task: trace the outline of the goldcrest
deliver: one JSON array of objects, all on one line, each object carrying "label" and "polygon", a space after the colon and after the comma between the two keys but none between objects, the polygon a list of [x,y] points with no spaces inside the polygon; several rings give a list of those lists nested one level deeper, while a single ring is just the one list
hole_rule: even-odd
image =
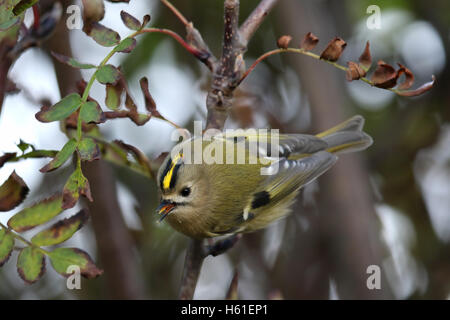
[{"label": "goldcrest", "polygon": [[[280,134],[271,132],[245,131],[230,133],[220,133],[207,139],[200,137],[191,138],[176,146],[164,161],[159,170],[157,179],[161,201],[158,210],[162,220],[166,221],[176,230],[190,237],[199,239],[253,231],[264,228],[271,223],[287,215],[300,189],[317,178],[331,167],[337,160],[336,154],[363,150],[372,144],[372,138],[362,131],[364,120],[362,116],[355,116],[350,119],[318,135],[294,134]],[[199,153],[203,157],[198,161]]]}]

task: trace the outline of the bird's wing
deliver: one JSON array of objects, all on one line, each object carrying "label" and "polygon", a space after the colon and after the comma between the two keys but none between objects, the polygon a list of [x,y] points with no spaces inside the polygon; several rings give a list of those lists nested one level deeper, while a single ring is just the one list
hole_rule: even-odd
[{"label": "bird's wing", "polygon": [[252,195],[246,208],[243,213],[244,220],[247,220],[249,214],[257,214],[258,211],[274,206],[289,195],[318,177],[330,168],[337,160],[337,156],[325,151],[320,151],[309,156],[296,160],[292,160],[283,158],[272,164],[268,168],[268,172],[272,171],[272,175],[268,175],[260,186]]},{"label": "bird's wing", "polygon": [[273,158],[286,158],[293,154],[311,154],[325,149],[329,146],[325,141],[313,135],[299,134],[284,134],[272,133],[265,130],[252,131],[248,130],[244,131],[239,131],[227,132],[214,136],[214,139],[223,140],[244,146],[249,152],[258,156]]}]

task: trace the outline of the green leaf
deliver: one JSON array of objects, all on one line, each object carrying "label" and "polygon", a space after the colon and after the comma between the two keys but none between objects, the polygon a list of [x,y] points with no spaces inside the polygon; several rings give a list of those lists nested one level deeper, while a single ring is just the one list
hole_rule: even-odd
[{"label": "green leaf", "polygon": [[29,8],[30,8],[39,1],[37,0],[21,0],[13,9],[13,13],[17,16],[21,14]]},{"label": "green leaf", "polygon": [[14,247],[14,239],[13,235],[9,232],[2,228],[1,230],[0,228],[0,267],[4,265],[3,264],[7,262],[9,258]]},{"label": "green leaf", "polygon": [[136,39],[132,38],[126,38],[117,45],[114,49],[115,52],[129,53],[136,47],[137,43]]},{"label": "green leaf", "polygon": [[118,69],[111,65],[105,65],[98,69],[97,73],[96,74],[96,78],[100,83],[105,84],[116,84],[120,78],[121,77],[120,72]]},{"label": "green leaf", "polygon": [[81,211],[69,218],[67,218],[57,222],[48,229],[42,231],[35,235],[31,240],[32,243],[38,246],[49,246],[59,244],[67,240],[72,237],[75,232],[80,229],[88,218],[88,214],[85,210],[81,210]]},{"label": "green leaf", "polygon": [[30,247],[26,247],[21,250],[18,258],[17,265],[17,269],[20,276],[26,283],[31,284],[35,282],[41,278],[45,271],[45,257],[38,249]]},{"label": "green leaf", "polygon": [[80,142],[78,149],[79,152],[82,160],[87,161],[91,161],[96,160],[100,158],[100,150],[98,146],[94,141],[92,138],[83,138]]},{"label": "green leaf", "polygon": [[138,19],[137,19],[130,14],[122,10],[120,14],[121,16],[121,18],[126,27],[127,27],[132,30],[139,31],[142,27],[142,26]]},{"label": "green leaf", "polygon": [[80,168],[77,168],[72,174],[69,178],[64,187],[63,192],[63,198],[62,209],[68,209],[74,207],[77,202],[79,198],[80,194],[85,196],[87,198],[92,202],[93,200],[90,190],[89,182],[84,176]]},{"label": "green leaf", "polygon": [[51,107],[45,106],[41,108],[41,109],[35,116],[39,121],[44,122],[60,121],[68,117],[79,108],[82,102],[80,95],[76,93],[73,93],[63,98],[63,99]]},{"label": "green leaf", "polygon": [[51,53],[55,59],[59,60],[58,61],[74,68],[81,69],[91,69],[96,68],[96,66],[92,64],[81,63],[75,60],[74,58],[68,57],[64,55],[56,53],[52,51]]},{"label": "green leaf", "polygon": [[23,152],[24,152],[31,147],[34,151],[34,147],[30,144],[27,143],[20,139],[20,143],[16,146]]},{"label": "green leaf", "polygon": [[115,86],[110,84],[106,84],[106,94],[105,103],[108,108],[112,110],[116,110],[120,107],[121,101],[121,96],[123,91],[123,87],[119,81]]},{"label": "green leaf", "polygon": [[[5,31],[9,29],[14,25],[18,26],[20,22],[22,19],[22,17],[16,17],[12,11],[14,7],[19,1],[20,0],[0,0],[0,31]],[[10,38],[11,35],[6,35],[6,33],[1,34],[0,32],[0,40],[4,39],[4,35]]]},{"label": "green leaf", "polygon": [[23,202],[27,195],[29,191],[29,189],[25,182],[13,171],[9,177],[0,187],[0,211],[8,211],[13,209]]},{"label": "green leaf", "polygon": [[64,164],[71,156],[76,149],[77,143],[76,139],[73,138],[67,142],[61,150],[57,153],[53,160],[51,161],[46,165],[42,168],[39,170],[42,172],[49,172],[54,170],[58,168]]},{"label": "green leaf", "polygon": [[102,110],[98,104],[96,102],[92,101],[88,101],[81,106],[80,112],[80,116],[83,122],[88,123],[98,123],[102,122]]},{"label": "green leaf", "polygon": [[117,45],[120,41],[120,35],[116,32],[113,30],[108,28],[97,22],[95,22],[90,25],[90,29],[88,33],[88,36],[92,37],[97,43],[103,46],[107,47],[111,47]]},{"label": "green leaf", "polygon": [[62,195],[57,195],[41,201],[28,208],[25,209],[19,212],[9,219],[8,226],[18,232],[26,231],[47,222],[62,212]]},{"label": "green leaf", "polygon": [[97,277],[103,273],[103,270],[97,268],[88,254],[82,250],[75,248],[59,248],[49,253],[49,257],[52,265],[55,270],[62,275],[66,277],[70,275],[68,272],[68,268],[74,266],[79,266],[81,275],[87,278],[93,278]]}]

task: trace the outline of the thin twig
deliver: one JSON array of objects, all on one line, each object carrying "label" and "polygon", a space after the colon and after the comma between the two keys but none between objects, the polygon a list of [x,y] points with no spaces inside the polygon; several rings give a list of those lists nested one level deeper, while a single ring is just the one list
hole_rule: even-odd
[{"label": "thin twig", "polygon": [[171,10],[174,14],[185,26],[189,24],[189,22],[178,9],[167,0],[161,0],[161,2]]},{"label": "thin twig", "polygon": [[192,22],[188,21],[180,11],[172,4],[167,0],[161,0],[162,3],[168,7],[181,22],[185,25],[187,34],[187,42],[190,46],[198,51],[196,55],[197,58],[208,67],[210,71],[214,71],[217,60],[203,39],[199,31],[194,27]]},{"label": "thin twig", "polygon": [[178,42],[190,53],[196,57],[201,60],[205,60],[205,53],[187,43],[182,37],[172,30],[159,28],[145,28],[135,33],[135,35],[146,33],[160,33],[168,35],[175,39]]},{"label": "thin twig", "polygon": [[186,253],[185,263],[183,272],[181,290],[180,288],[179,298],[182,300],[192,300],[194,294],[198,279],[205,254],[204,250],[203,241],[199,240],[192,239]]},{"label": "thin twig", "polygon": [[255,32],[259,27],[269,13],[277,3],[280,0],[262,0],[242,25],[239,30],[242,44],[246,46]]},{"label": "thin twig", "polygon": [[[273,55],[281,53],[293,53],[302,54],[313,58],[317,60],[322,60],[335,67],[343,71],[347,71],[348,67],[343,66],[335,62],[327,60],[321,59],[319,55],[305,50],[301,48],[278,48],[280,49],[275,49],[267,52],[262,55],[256,59],[252,65],[246,70],[239,80],[237,84],[239,85],[242,81],[246,79],[247,77],[261,61],[262,61]],[[365,77],[361,77],[360,80],[372,86],[376,85],[369,79]],[[397,94],[402,93],[399,90],[390,88],[385,89],[391,91]]]}]

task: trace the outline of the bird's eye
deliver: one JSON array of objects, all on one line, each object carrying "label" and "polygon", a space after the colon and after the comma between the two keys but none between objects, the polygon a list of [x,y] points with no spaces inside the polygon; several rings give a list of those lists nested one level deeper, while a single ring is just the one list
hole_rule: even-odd
[{"label": "bird's eye", "polygon": [[187,197],[190,195],[191,191],[192,190],[188,187],[186,187],[182,189],[180,193],[182,195],[180,196]]}]

